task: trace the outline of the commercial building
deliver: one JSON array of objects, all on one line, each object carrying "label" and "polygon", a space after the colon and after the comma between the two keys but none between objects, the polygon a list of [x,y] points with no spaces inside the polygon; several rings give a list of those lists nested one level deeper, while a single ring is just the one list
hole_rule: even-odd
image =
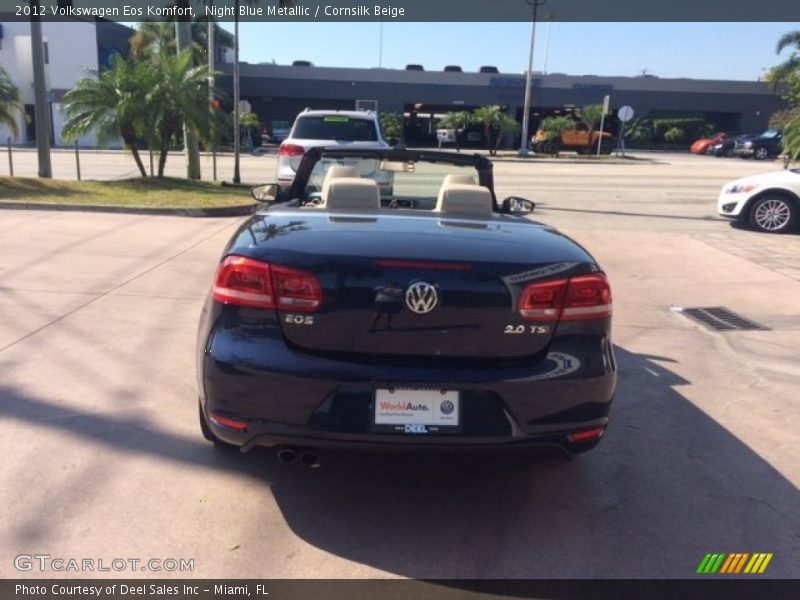
[{"label": "commercial building", "polygon": [[[305,107],[352,109],[359,100],[377,106],[380,111],[403,113],[405,117],[405,141],[411,145],[435,144],[437,119],[451,110],[469,110],[482,105],[500,105],[518,120],[522,121],[525,75],[501,73],[492,68],[482,68],[480,72],[463,72],[452,66],[446,71],[424,71],[418,65],[412,70],[315,67],[306,61],[297,61],[297,65],[241,64],[241,94],[262,121],[292,121]],[[701,116],[719,130],[735,132],[759,132],[767,127],[769,116],[786,105],[762,82],[677,79],[650,76],[616,77],[536,73],[533,78],[531,129],[547,115],[564,114],[587,104],[602,102],[605,95],[610,95],[612,110],[630,104],[638,116]],[[126,54],[133,30],[115,22],[74,20],[69,22],[43,22],[45,48],[45,72],[53,145],[64,145],[61,133],[65,117],[61,102],[65,93],[81,78],[104,67],[114,53]],[[30,32],[30,24],[25,22],[0,23],[0,62],[20,89],[27,119],[19,118],[20,135],[12,141],[23,144],[35,141]],[[231,51],[219,52],[217,67],[226,74],[217,80],[232,98]],[[82,146],[95,146],[94,136],[88,135],[78,141]],[[612,117],[607,126],[614,134],[619,124]],[[11,134],[0,127],[0,143]],[[513,145],[519,140],[506,140]]]},{"label": "commercial building", "polygon": [[[381,111],[400,112],[406,116],[406,138],[409,143],[434,143],[437,115],[456,110],[468,110],[479,106],[497,104],[521,121],[523,109],[525,75],[493,72],[476,72],[333,68],[309,66],[286,66],[270,64],[241,64],[241,93],[262,121],[291,120],[305,107],[352,109],[357,100],[374,100]],[[742,132],[757,132],[766,128],[770,115],[786,106],[764,82],[670,79],[650,76],[628,77],[579,76],[536,73],[532,80],[533,89],[531,114],[533,127],[543,116],[567,112],[587,104],[602,102],[605,95],[610,95],[613,110],[626,104],[632,106],[637,116],[663,114],[701,115],[719,130]],[[613,129],[618,125],[613,118],[609,126]],[[230,77],[223,84],[232,88]]]},{"label": "commercial building", "polygon": [[[74,20],[69,22],[42,22],[44,44],[46,97],[49,106],[51,139],[54,145],[64,145],[61,135],[65,118],[62,103],[63,96],[79,80],[107,65],[110,58],[114,53],[128,54],[128,41],[134,30],[116,23]],[[26,117],[19,115],[17,120],[19,135],[13,138],[7,128],[0,127],[0,141],[4,142],[11,136],[13,143],[26,144],[35,142],[37,124],[35,120],[30,22],[2,22],[0,26],[0,64],[9,74],[11,81],[19,88]],[[78,140],[81,146],[96,146],[94,136],[90,134]]]}]

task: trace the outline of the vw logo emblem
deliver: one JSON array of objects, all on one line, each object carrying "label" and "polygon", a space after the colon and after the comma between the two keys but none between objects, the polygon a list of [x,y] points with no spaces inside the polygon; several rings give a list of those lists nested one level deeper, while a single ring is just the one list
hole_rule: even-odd
[{"label": "vw logo emblem", "polygon": [[449,415],[454,412],[455,406],[453,402],[449,400],[444,400],[446,401],[441,402],[440,407],[441,413],[445,415]]},{"label": "vw logo emblem", "polygon": [[410,285],[406,290],[405,299],[406,306],[413,312],[419,314],[426,314],[432,311],[437,305],[439,299],[436,289],[433,285],[426,282],[417,282]]}]

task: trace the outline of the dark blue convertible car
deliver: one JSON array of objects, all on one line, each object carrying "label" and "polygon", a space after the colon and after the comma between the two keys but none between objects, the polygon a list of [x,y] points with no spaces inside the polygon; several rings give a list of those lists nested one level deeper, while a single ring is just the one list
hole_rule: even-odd
[{"label": "dark blue convertible car", "polygon": [[315,463],[318,447],[481,448],[551,445],[576,453],[593,448],[604,434],[616,381],[616,366],[611,339],[612,298],[608,279],[593,257],[577,243],[552,228],[526,218],[534,203],[522,198],[495,198],[492,163],[484,157],[438,152],[401,150],[340,150],[316,148],[305,154],[290,189],[269,185],[253,189],[263,208],[241,225],[225,249],[200,320],[197,357],[201,427],[206,438],[219,446],[281,446],[281,458]]}]

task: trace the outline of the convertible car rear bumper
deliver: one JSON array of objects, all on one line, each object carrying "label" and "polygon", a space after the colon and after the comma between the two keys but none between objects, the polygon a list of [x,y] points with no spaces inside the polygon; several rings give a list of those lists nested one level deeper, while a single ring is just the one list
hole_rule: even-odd
[{"label": "convertible car rear bumper", "polygon": [[[210,430],[218,439],[246,450],[256,446],[294,445],[369,448],[513,448],[534,445],[595,445],[605,429],[616,380],[616,367],[606,322],[598,322],[593,329],[584,322],[579,326],[562,322],[545,355],[525,360],[500,362],[391,360],[368,357],[342,359],[300,351],[288,345],[275,327],[246,331],[236,328],[201,326],[198,365],[201,406]],[[457,392],[460,403],[459,426],[435,431],[390,431],[375,424],[376,389],[433,389]]]}]

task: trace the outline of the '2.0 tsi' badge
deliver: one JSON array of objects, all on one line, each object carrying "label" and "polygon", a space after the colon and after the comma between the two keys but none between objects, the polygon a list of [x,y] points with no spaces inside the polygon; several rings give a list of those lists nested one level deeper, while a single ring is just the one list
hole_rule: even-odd
[{"label": "'2.0 tsi' badge", "polygon": [[426,314],[431,312],[437,305],[439,298],[435,286],[426,282],[417,282],[410,285],[406,290],[405,299],[406,306],[413,312],[419,314]]}]

